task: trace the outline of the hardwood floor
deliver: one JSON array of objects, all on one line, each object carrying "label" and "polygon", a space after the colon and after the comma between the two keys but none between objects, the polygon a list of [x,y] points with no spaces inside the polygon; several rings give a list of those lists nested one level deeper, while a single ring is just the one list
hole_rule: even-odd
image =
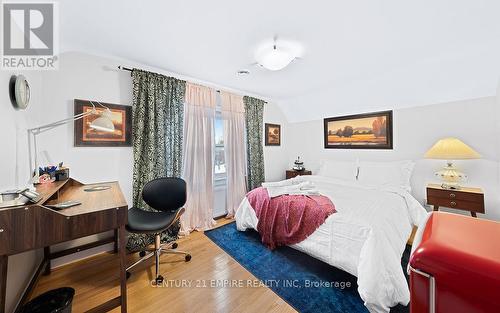
[{"label": "hardwood floor", "polygon": [[[225,280],[255,280],[256,278],[216,245],[201,232],[193,232],[189,237],[178,240],[180,250],[189,251],[193,257],[190,262],[184,262],[183,256],[173,255],[161,255],[160,271],[165,278],[164,287],[156,287],[150,283],[154,276],[154,261],[151,259],[133,269],[127,285],[128,303],[128,312],[169,312],[173,313],[198,312],[297,312],[268,287],[210,287],[211,281],[221,282]],[[118,265],[118,256],[110,253],[104,253],[99,255],[55,269],[49,276],[42,276],[33,293],[33,297],[48,290],[65,286],[72,286],[76,291],[73,306],[73,312],[83,312],[119,294]],[[136,252],[127,257],[130,263],[139,258]],[[218,227],[232,221],[222,219],[218,221]],[[118,307],[110,312],[120,312]]]}]

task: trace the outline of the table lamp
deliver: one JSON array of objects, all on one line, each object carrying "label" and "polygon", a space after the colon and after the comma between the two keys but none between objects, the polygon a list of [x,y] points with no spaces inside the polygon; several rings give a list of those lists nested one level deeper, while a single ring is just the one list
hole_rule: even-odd
[{"label": "table lamp", "polygon": [[[95,104],[91,101],[89,102],[92,106],[92,110],[81,113],[69,118],[65,119],[41,126],[29,129],[28,130],[28,143],[29,153],[30,171],[30,175],[35,175],[30,178],[33,183],[38,183],[39,177],[37,143],[36,139],[39,134],[57,127],[83,118],[92,115],[97,115],[98,117],[91,122],[89,126],[91,128],[99,131],[110,132],[114,132],[114,125],[112,121],[112,114],[110,110],[99,102],[96,103],[104,109],[102,112],[97,111]],[[33,137],[34,161],[34,165],[32,159],[32,141],[31,137]]]},{"label": "table lamp", "polygon": [[449,189],[460,189],[459,182],[464,181],[467,177],[464,173],[459,171],[453,164],[452,160],[478,159],[481,158],[480,154],[475,151],[470,147],[457,138],[444,138],[435,143],[425,154],[425,158],[432,159],[438,159],[447,160],[447,165],[441,170],[434,174],[442,179],[442,188]]}]

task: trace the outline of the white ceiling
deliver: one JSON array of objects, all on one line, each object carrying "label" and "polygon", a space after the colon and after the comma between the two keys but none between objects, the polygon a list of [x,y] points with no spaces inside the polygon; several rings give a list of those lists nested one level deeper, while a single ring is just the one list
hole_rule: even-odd
[{"label": "white ceiling", "polygon": [[[328,1],[262,0],[242,1],[228,0],[198,1],[180,0],[174,1],[66,0],[60,2],[60,33],[62,51],[81,51],[127,59],[217,84],[263,96],[279,103],[291,121],[316,118],[330,114],[354,112],[371,109],[397,108],[485,96],[495,95],[500,73],[500,0],[340,0]],[[261,43],[272,40],[273,36],[286,40],[299,41],[304,49],[303,57],[280,72],[271,72],[254,65],[253,53]],[[251,75],[244,77],[237,76],[236,71],[243,68],[250,69]]]}]

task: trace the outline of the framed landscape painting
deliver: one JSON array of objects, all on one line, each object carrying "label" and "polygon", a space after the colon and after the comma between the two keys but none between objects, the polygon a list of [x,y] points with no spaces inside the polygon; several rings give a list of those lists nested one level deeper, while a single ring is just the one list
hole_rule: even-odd
[{"label": "framed landscape painting", "polygon": [[331,149],[393,149],[393,142],[392,111],[378,112],[338,117],[324,118],[324,147]]},{"label": "framed landscape painting", "polygon": [[268,146],[280,146],[281,140],[281,126],[277,124],[270,124],[266,123],[265,126],[265,145]]},{"label": "framed landscape painting", "polygon": [[[115,129],[114,132],[108,132],[100,131],[90,128],[89,126],[93,120],[100,116],[97,115],[90,115],[78,120],[74,121],[74,146],[101,147],[131,146],[132,124],[132,107],[123,105],[104,103],[100,102],[105,106],[109,108],[112,114],[112,121]],[[74,99],[74,115],[92,111],[92,105],[89,100],[84,100]],[[105,109],[98,105],[97,101],[91,101],[96,105],[96,111],[101,112]]]}]

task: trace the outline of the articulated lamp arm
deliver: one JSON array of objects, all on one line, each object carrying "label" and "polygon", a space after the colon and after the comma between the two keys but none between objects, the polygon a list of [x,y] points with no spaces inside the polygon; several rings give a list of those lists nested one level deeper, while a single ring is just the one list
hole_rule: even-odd
[{"label": "articulated lamp arm", "polygon": [[[92,110],[78,114],[72,117],[64,119],[44,125],[33,128],[27,130],[28,136],[28,148],[29,158],[30,178],[31,182],[38,182],[39,177],[38,168],[38,157],[36,137],[39,134],[74,121],[81,119],[87,116],[94,115],[101,115],[100,119],[103,118],[110,119],[110,109],[98,102],[97,103],[106,110],[102,113],[98,112],[94,103],[91,100]],[[90,126],[99,130],[112,132],[114,131],[114,127],[111,121],[108,122],[109,127],[105,127],[94,125],[95,127],[91,124]],[[33,165],[32,151],[32,147],[34,151],[34,163]]]}]

